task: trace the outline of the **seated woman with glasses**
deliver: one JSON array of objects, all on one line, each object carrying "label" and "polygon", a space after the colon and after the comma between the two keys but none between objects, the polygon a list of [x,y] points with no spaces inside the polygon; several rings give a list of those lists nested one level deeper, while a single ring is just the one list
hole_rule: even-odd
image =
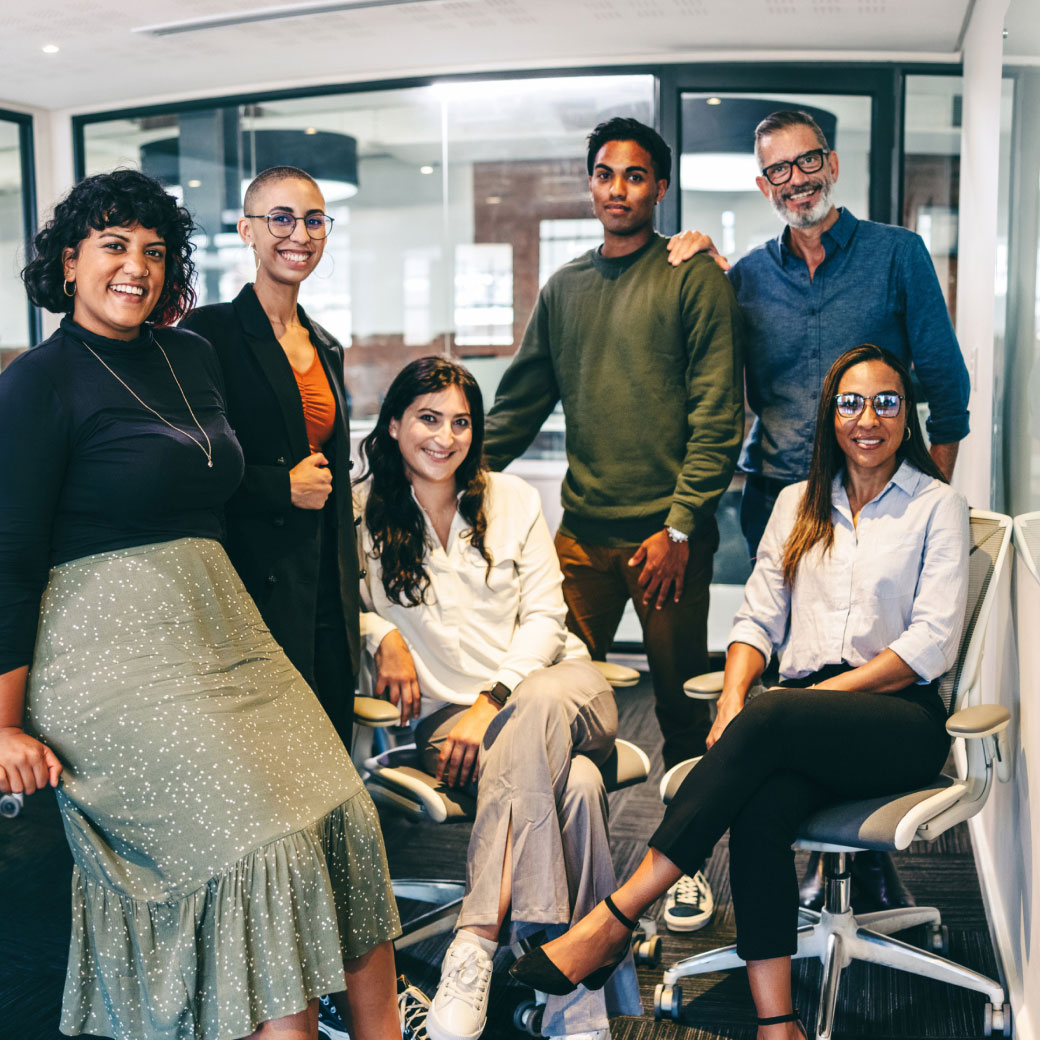
[{"label": "seated woman with glasses", "polygon": [[334,219],[326,215],[323,193],[309,173],[281,165],[261,172],[249,185],[237,231],[256,259],[256,283],[245,285],[233,302],[202,307],[189,314],[180,324],[212,342],[224,373],[228,418],[245,455],[245,476],[226,507],[226,550],[272,634],[313,689],[347,747],[352,733],[354,683],[359,656],[357,563],[349,486],[350,445],[347,401],[343,380],[343,348],[333,336],[309,318],[297,301],[300,287],[320,262]]},{"label": "seated woman with glasses", "polygon": [[[956,661],[966,601],[969,531],[967,506],[933,464],[919,427],[910,377],[901,363],[879,347],[863,344],[844,353],[825,376],[809,479],[782,490],[768,524],[730,639],[717,719],[707,739],[708,750],[680,787],[635,874],[567,934],[521,958],[511,970],[520,981],[546,992],[565,994],[577,983],[600,984],[627,947],[634,920],[680,876],[698,870],[728,828],[729,848],[738,953],[745,960],[758,1019],[758,1040],[795,1040],[806,1035],[791,1005],[790,960],[797,947],[798,891],[791,845],[802,819],[831,803],[899,792],[928,782],[938,774],[947,756],[946,711],[937,691],[939,679]],[[774,649],[780,651],[781,686],[749,698]]]},{"label": "seated woman with glasses", "polygon": [[[555,933],[588,911],[616,886],[607,835],[607,802],[598,766],[613,749],[618,718],[612,690],[591,663],[584,645],[566,630],[561,573],[537,492],[515,476],[488,472],[483,462],[484,413],[480,390],[468,370],[444,357],[427,357],[407,365],[389,387],[374,430],[361,444],[367,472],[356,489],[365,569],[363,631],[377,668],[376,689],[401,706],[401,720],[420,719],[414,735],[429,771],[450,786],[464,787],[478,780],[476,815],[469,847],[466,894],[426,1024],[431,1040],[476,1040],[485,1026],[493,958],[507,911],[516,939],[553,925]],[[583,990],[569,1001],[551,997],[543,1017],[544,1035],[599,1040],[609,1037],[607,1013],[638,1014],[641,1006],[631,957],[612,982],[609,998]]]}]

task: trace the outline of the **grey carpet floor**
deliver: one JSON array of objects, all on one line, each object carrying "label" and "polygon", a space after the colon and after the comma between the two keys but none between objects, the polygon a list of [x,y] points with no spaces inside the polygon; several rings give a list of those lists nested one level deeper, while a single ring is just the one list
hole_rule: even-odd
[{"label": "grey carpet floor", "polygon": [[[0,821],[0,1040],[56,1040],[69,930],[69,878],[71,862],[52,794],[29,798],[21,817]],[[982,1036],[983,996],[873,966],[854,965],[843,978],[835,1035],[842,1040],[915,1040]],[[997,971],[966,829],[962,825],[931,844],[916,843],[896,860],[904,881],[922,905],[938,905],[950,932],[950,957],[992,977]],[[684,1008],[679,1022],[655,1022],[652,1015],[653,991],[662,969],[639,968],[644,1016],[613,1020],[613,1040],[754,1040],[753,1012],[744,970],[683,980]],[[647,681],[618,694],[622,735],[640,744],[656,764],[649,783],[611,795],[611,832],[618,876],[627,875],[645,852],[645,843],[662,813],[657,794],[659,738]],[[445,879],[463,876],[468,828],[464,825],[414,824],[386,816],[383,827],[393,874]],[[718,907],[711,925],[696,934],[672,935],[662,929],[663,964],[733,941],[735,932],[729,896],[727,848],[722,841],[707,867]],[[491,1040],[519,1037],[512,1023],[514,1008],[530,995],[497,970],[493,986],[491,1014],[485,1036]],[[447,937],[430,940],[398,955],[399,969],[432,994]],[[818,963],[796,962],[795,1001],[808,1023],[814,1019],[820,970]],[[900,938],[921,943],[924,937],[910,930]],[[509,953],[500,953],[497,966],[505,968]]]}]

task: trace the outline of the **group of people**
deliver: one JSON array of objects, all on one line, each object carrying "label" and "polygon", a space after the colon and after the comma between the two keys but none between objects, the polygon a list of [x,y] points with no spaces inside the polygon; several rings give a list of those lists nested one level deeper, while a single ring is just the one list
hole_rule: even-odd
[{"label": "group of people", "polygon": [[[328,995],[358,1040],[400,1037],[392,940],[400,932],[376,812],[348,756],[355,677],[369,667],[375,691],[398,705],[431,775],[477,793],[465,898],[425,1025],[432,1040],[476,1040],[484,1028],[498,943],[544,931],[550,938],[510,969],[548,997],[542,1026],[546,1037],[607,1040],[609,1015],[640,1011],[629,937],[637,916],[668,890],[667,923],[681,930],[706,922],[712,897],[700,867],[728,828],[737,929],[764,1040],[803,1036],[790,996],[798,897],[791,842],[800,819],[835,800],[897,791],[932,779],[948,750],[937,683],[956,655],[966,588],[967,505],[946,483],[967,424],[967,377],[931,264],[916,235],[857,219],[831,204],[838,159],[807,114],[772,115],[755,131],[760,186],[788,227],[729,272],[703,235],[668,242],[653,231],[654,209],[671,182],[671,151],[653,129],[620,117],[597,126],[588,139],[589,185],[604,243],[560,269],[546,285],[488,416],[473,375],[444,356],[413,361],[389,385],[353,481],[342,346],[298,305],[299,287],[319,263],[332,223],[315,180],[291,166],[264,170],[247,189],[238,232],[255,259],[256,277],[232,302],[192,309],[191,216],[155,182],[129,169],[88,178],[72,188],[38,236],[23,276],[32,302],[64,315],[59,331],[0,374],[0,790],[55,788],[74,862],[72,938],[60,1029],[135,1040],[316,1040],[319,998]],[[703,754],[671,804],[638,871],[618,888],[611,860],[602,764],[618,733],[614,694],[591,660],[603,659],[629,599],[642,624],[667,766]],[[705,669],[716,506],[733,475],[744,436],[744,383],[757,420],[744,451],[743,525],[755,567],[733,629],[717,717],[683,695],[682,680]],[[555,543],[533,488],[501,469],[523,452],[558,401],[566,414],[568,467]],[[930,404],[930,450],[918,423],[911,363]],[[766,692],[759,682],[777,651],[779,680]]]}]

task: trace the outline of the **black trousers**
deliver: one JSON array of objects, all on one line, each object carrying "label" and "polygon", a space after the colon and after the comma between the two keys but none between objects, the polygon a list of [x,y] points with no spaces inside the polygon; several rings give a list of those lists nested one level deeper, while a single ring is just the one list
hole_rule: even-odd
[{"label": "black trousers", "polygon": [[[738,935],[737,954],[746,961],[792,955],[797,947],[798,885],[791,846],[801,821],[817,810],[840,801],[898,793],[930,782],[942,770],[949,748],[944,709],[934,683],[887,694],[792,688],[766,691],[750,701],[684,780],[649,844],[689,874],[700,868],[726,830],[730,830],[730,877]],[[815,681],[812,675],[800,681],[807,686]]]}]

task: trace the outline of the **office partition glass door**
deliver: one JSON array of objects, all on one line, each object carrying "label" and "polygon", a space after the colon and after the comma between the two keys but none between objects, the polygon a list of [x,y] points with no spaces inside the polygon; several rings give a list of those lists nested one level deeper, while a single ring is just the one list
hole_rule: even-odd
[{"label": "office partition glass door", "polygon": [[32,228],[31,143],[31,118],[19,113],[0,111],[0,369],[35,341],[35,316],[28,305],[19,272],[25,261],[27,240]]}]

